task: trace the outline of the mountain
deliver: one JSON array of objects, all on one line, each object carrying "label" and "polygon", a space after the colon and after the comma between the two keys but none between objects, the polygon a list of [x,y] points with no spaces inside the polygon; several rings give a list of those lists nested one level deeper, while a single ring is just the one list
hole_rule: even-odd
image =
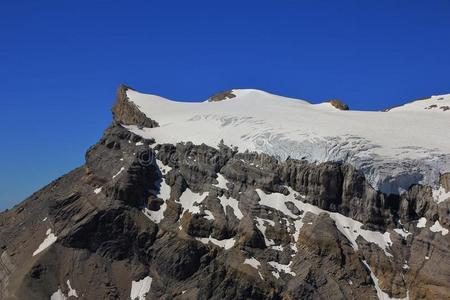
[{"label": "mountain", "polygon": [[435,96],[381,112],[350,111],[344,104],[335,100],[319,104],[274,95],[258,90],[241,89],[219,93],[203,102],[191,103],[173,101],[153,95],[145,95],[125,86],[120,86],[113,110],[113,122],[105,131],[101,140],[87,151],[85,164],[51,183],[12,209],[0,214],[0,299],[27,299],[334,299],[450,299],[450,108],[450,95]]}]

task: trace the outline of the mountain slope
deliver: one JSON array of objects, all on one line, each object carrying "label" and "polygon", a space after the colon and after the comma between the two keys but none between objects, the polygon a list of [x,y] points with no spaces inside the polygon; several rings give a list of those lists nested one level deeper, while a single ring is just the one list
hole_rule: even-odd
[{"label": "mountain slope", "polygon": [[[423,120],[422,129],[428,136],[432,128],[445,138],[450,112],[442,110],[434,112],[408,110],[373,113],[339,111],[328,103],[313,105],[303,101],[288,99],[253,90],[235,90],[214,97],[212,102],[184,104],[141,94],[123,86],[119,89],[113,110],[114,120],[99,142],[86,152],[86,164],[58,179],[11,210],[0,214],[0,299],[361,299],[446,299],[450,294],[449,210],[450,175],[445,173],[448,142],[430,137],[416,138],[410,132],[400,141],[400,128],[389,137],[385,121],[398,126],[407,124],[418,130],[413,120]],[[387,193],[382,190],[387,179],[391,187],[402,187],[395,193]],[[358,144],[367,148],[366,158],[361,151],[349,151]],[[395,152],[398,147],[408,147],[404,154]],[[425,154],[420,151],[433,147],[434,152]],[[330,139],[334,141],[336,150],[329,149]],[[420,161],[415,168],[408,165]],[[416,181],[406,186],[412,177]]]}]

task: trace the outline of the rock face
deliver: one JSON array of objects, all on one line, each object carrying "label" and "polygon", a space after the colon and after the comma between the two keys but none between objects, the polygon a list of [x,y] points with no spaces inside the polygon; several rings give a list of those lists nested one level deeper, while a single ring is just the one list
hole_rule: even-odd
[{"label": "rock face", "polygon": [[341,101],[342,100],[336,99],[332,99],[334,100],[327,101],[336,108],[340,110],[349,110],[349,106]]},{"label": "rock face", "polygon": [[145,114],[141,112],[135,104],[129,101],[127,97],[126,92],[130,88],[124,85],[121,85],[118,90],[117,93],[116,101],[112,109],[114,120],[118,123],[125,125],[136,125],[140,127],[140,128],[145,127],[151,128],[159,126],[157,122],[145,116]]},{"label": "rock face", "polygon": [[[137,293],[144,299],[378,299],[398,298],[421,299],[448,299],[450,295],[450,253],[449,248],[450,200],[435,202],[432,187],[414,185],[402,195],[387,195],[373,189],[360,172],[348,164],[328,162],[316,164],[294,159],[281,161],[269,155],[250,152],[240,152],[222,143],[214,147],[190,143],[158,144],[154,139],[145,139],[127,130],[122,123],[152,128],[158,125],[157,120],[151,120],[127,102],[121,86],[113,109],[114,121],[97,144],[87,151],[85,164],[51,183],[12,209],[0,214],[0,299],[128,299]],[[442,185],[448,192],[448,174],[441,176]]]},{"label": "rock face", "polygon": [[231,91],[226,91],[217,93],[212,96],[208,99],[209,102],[213,102],[222,101],[227,99],[231,99],[236,97],[236,95],[232,93],[234,92],[230,90]]}]

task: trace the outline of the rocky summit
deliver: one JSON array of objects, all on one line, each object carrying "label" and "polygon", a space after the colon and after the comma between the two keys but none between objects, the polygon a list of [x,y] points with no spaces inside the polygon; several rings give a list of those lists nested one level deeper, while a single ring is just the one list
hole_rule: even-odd
[{"label": "rocky summit", "polygon": [[450,95],[433,96],[382,112],[365,112],[346,110],[332,103],[312,104],[305,101],[285,98],[256,90],[233,90],[216,94],[204,102],[184,103],[140,93],[126,86],[120,86],[113,109],[113,120],[101,139],[86,152],[85,164],[51,183],[13,208],[0,214],[0,299],[16,300],[139,299],[450,299],[450,110]]}]

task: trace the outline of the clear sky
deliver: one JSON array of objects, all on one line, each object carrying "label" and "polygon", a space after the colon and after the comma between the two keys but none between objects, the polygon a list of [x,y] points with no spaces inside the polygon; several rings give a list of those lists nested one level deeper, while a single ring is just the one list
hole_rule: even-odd
[{"label": "clear sky", "polygon": [[357,1],[246,0],[210,1],[103,1],[89,0],[27,1],[2,1],[0,12],[0,122],[0,210],[10,207],[41,187],[84,162],[84,154],[88,147],[96,142],[111,120],[110,111],[118,84],[125,83],[139,90],[183,101],[203,100],[215,92],[233,88],[256,88],[282,95],[318,102],[331,98],[340,98],[354,109],[377,110],[428,95],[450,93],[450,1],[373,0]]}]

